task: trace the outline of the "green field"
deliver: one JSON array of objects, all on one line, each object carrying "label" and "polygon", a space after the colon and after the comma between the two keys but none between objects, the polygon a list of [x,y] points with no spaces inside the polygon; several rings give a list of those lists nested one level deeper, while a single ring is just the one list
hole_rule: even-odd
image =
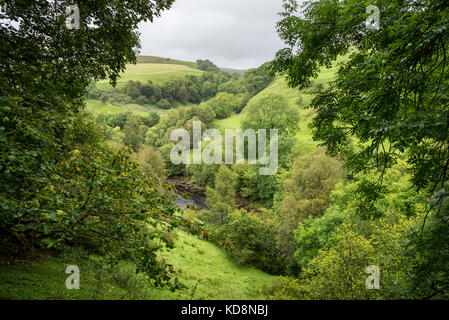
[{"label": "green field", "polygon": [[[178,230],[178,237],[175,242],[175,248],[163,254],[169,263],[173,264],[180,280],[186,288],[173,293],[166,289],[159,289],[148,286],[145,282],[134,283],[125,281],[134,273],[130,265],[122,264],[119,269],[111,273],[104,270],[99,269],[95,263],[97,259],[93,256],[85,257],[85,252],[81,250],[76,250],[60,257],[46,257],[41,260],[29,263],[0,266],[0,299],[152,299],[261,299],[268,298],[264,293],[275,282],[276,278],[252,267],[239,266],[229,260],[224,252],[216,245]],[[64,270],[69,265],[77,265],[80,270],[80,290],[68,290],[65,286],[65,281],[68,276]]]},{"label": "green field", "polygon": [[[147,83],[150,80],[156,83],[163,82],[172,79],[181,78],[188,75],[194,75],[199,76],[204,72],[185,65],[179,64],[143,63],[139,63],[137,64],[127,64],[125,72],[121,74],[117,82],[117,87],[123,87],[129,80],[139,81],[143,84]],[[98,89],[108,90],[112,88],[108,80],[103,80],[96,83]]]},{"label": "green field", "polygon": [[[140,116],[144,116],[148,115],[148,112],[137,110],[133,110],[118,106],[104,104],[100,101],[99,100],[87,99],[86,102],[86,110],[90,112],[95,115],[102,114],[114,114],[126,112],[130,112],[136,115]],[[138,105],[132,104],[131,104],[128,106],[141,108],[143,107]]]},{"label": "green field", "polygon": [[148,63],[167,64],[184,65],[194,69],[198,67],[196,63],[195,62],[191,62],[179,60],[168,58],[153,56],[137,56],[137,63]]}]

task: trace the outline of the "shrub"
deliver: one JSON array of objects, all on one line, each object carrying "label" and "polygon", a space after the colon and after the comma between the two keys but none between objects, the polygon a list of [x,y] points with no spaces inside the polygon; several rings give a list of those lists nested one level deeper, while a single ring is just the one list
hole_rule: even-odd
[{"label": "shrub", "polygon": [[166,99],[162,99],[160,100],[156,103],[157,107],[161,108],[162,109],[169,109],[171,107],[171,103]]},{"label": "shrub", "polygon": [[222,242],[222,246],[231,257],[237,262],[241,264],[249,264],[254,265],[266,271],[276,273],[279,267],[277,260],[277,253],[274,239],[271,234],[272,226],[267,220],[264,220],[253,213],[242,210],[238,210],[229,214],[227,218],[228,222],[219,228],[217,232],[217,238]]},{"label": "shrub", "polygon": [[142,95],[138,96],[136,99],[136,103],[140,105],[143,105],[147,103],[148,101],[146,97]]}]

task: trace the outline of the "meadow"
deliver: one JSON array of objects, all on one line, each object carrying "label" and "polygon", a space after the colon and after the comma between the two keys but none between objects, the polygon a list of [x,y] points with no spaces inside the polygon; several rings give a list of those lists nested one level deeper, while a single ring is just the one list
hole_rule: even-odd
[{"label": "meadow", "polygon": [[[135,279],[132,266],[124,263],[112,271],[99,268],[98,259],[95,255],[87,254],[84,250],[77,248],[57,257],[49,256],[42,256],[34,262],[13,264],[0,267],[0,278],[2,282],[0,289],[0,299],[137,299],[193,299],[197,300],[208,299],[265,299],[269,287],[275,283],[277,277],[269,275],[251,266],[240,266],[230,260],[221,248],[214,244],[182,231],[178,231],[174,249],[165,251],[162,255],[175,268],[178,277],[184,288],[175,292],[150,286],[141,278]],[[80,290],[68,290],[65,285],[65,281],[68,276],[65,272],[67,265],[77,265],[80,270]]]},{"label": "meadow", "polygon": [[[150,80],[155,83],[159,83],[167,80],[181,78],[188,75],[201,75],[203,71],[184,65],[177,64],[145,63],[139,63],[137,64],[128,64],[126,67],[126,71],[120,75],[120,77],[117,81],[117,87],[120,88],[124,86],[129,80],[138,81],[145,85]],[[112,89],[112,87],[108,80],[102,80],[97,83],[97,89],[107,90]]]}]

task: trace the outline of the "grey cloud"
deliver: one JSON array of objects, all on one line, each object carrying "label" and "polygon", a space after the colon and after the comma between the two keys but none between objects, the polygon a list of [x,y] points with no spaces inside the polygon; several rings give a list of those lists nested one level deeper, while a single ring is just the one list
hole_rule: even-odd
[{"label": "grey cloud", "polygon": [[279,19],[278,13],[282,8],[282,0],[177,0],[169,11],[165,12],[152,23],[144,23],[140,25],[142,49],[140,54],[160,56],[192,61],[199,59],[210,59],[221,67],[244,68],[255,67],[273,58],[276,51],[284,46],[276,34],[275,26]]}]

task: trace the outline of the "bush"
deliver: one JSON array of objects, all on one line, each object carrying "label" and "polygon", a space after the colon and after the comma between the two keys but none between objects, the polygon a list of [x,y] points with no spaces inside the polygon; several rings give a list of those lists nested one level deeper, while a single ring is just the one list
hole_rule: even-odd
[{"label": "bush", "polygon": [[231,94],[227,93],[218,93],[215,97],[211,99],[206,102],[207,105],[211,106],[211,107],[215,113],[217,118],[221,119],[229,117],[237,108],[238,102],[235,96]]},{"label": "bush", "polygon": [[110,98],[109,94],[105,93],[102,93],[100,98],[103,104],[107,104],[106,103]]},{"label": "bush", "polygon": [[[45,169],[49,172],[29,173],[26,180],[33,181],[33,191],[25,193],[22,197],[16,198],[21,194],[1,191],[0,204],[3,216],[0,227],[3,234],[13,235],[23,243],[58,250],[63,249],[65,245],[80,246],[93,250],[113,265],[121,260],[129,260],[136,264],[137,270],[159,284],[169,284],[171,269],[158,262],[155,253],[160,249],[160,230],[170,230],[173,226],[160,220],[170,219],[175,210],[169,201],[158,194],[151,181],[145,178],[135,162],[131,160],[129,152],[109,147],[104,140],[104,135],[98,128],[95,121],[82,114],[67,123],[66,133],[63,137],[65,149],[49,149],[44,152],[49,159]],[[14,176],[20,179],[20,172],[33,163],[27,160],[22,166],[17,162]],[[14,184],[9,184],[9,189],[13,188]]]},{"label": "bush", "polygon": [[160,100],[156,103],[157,107],[161,108],[162,109],[169,109],[171,107],[171,103],[166,99],[162,99]]},{"label": "bush", "polygon": [[140,151],[136,155],[136,159],[141,169],[147,177],[155,178],[162,182],[165,180],[165,164],[159,152],[150,146],[147,146],[139,150]]},{"label": "bush", "polygon": [[137,104],[142,105],[146,104],[148,101],[146,97],[142,95],[141,95],[137,97],[136,102]]},{"label": "bush", "polygon": [[135,151],[138,151],[141,146],[144,142],[148,129],[149,128],[142,124],[140,118],[136,116],[132,116],[128,118],[123,130],[124,135],[123,139],[123,143],[131,148]]},{"label": "bush", "polygon": [[181,163],[182,164],[173,164],[171,160],[170,159],[170,155],[172,148],[176,145],[173,143],[169,143],[164,145],[158,149],[165,163],[166,171],[166,173],[168,177],[177,176],[183,175],[185,172],[185,165]]},{"label": "bush", "polygon": [[275,273],[279,271],[279,266],[277,260],[277,253],[274,239],[271,234],[272,226],[268,221],[265,221],[253,213],[242,210],[232,212],[228,216],[228,222],[222,226],[217,231],[217,238],[222,242],[222,246],[226,251],[237,263],[244,264],[250,264],[258,267],[268,272]]},{"label": "bush", "polygon": [[[411,218],[389,214],[389,216],[378,221],[367,222],[363,221],[343,224],[333,236],[333,242],[331,246],[321,250],[303,271],[301,278],[296,283],[295,288],[290,288],[290,298],[303,299],[405,299],[417,298],[417,292],[414,288],[413,279],[413,268],[419,258],[407,252],[407,248],[413,233],[418,231],[422,225],[422,215]],[[371,265],[378,266],[380,270],[380,279],[381,290],[367,290],[366,285],[367,275],[364,270]]]},{"label": "bush", "polygon": [[150,128],[158,124],[160,120],[160,116],[157,113],[153,112],[149,112],[148,116],[144,117],[141,117],[141,120],[144,125]]},{"label": "bush", "polygon": [[210,222],[217,224],[222,224],[226,223],[228,214],[229,214],[236,209],[235,201],[237,180],[237,174],[230,169],[225,165],[221,165],[215,177],[215,184],[214,188],[207,187],[206,189],[207,203],[210,208],[211,214],[214,219]]}]

